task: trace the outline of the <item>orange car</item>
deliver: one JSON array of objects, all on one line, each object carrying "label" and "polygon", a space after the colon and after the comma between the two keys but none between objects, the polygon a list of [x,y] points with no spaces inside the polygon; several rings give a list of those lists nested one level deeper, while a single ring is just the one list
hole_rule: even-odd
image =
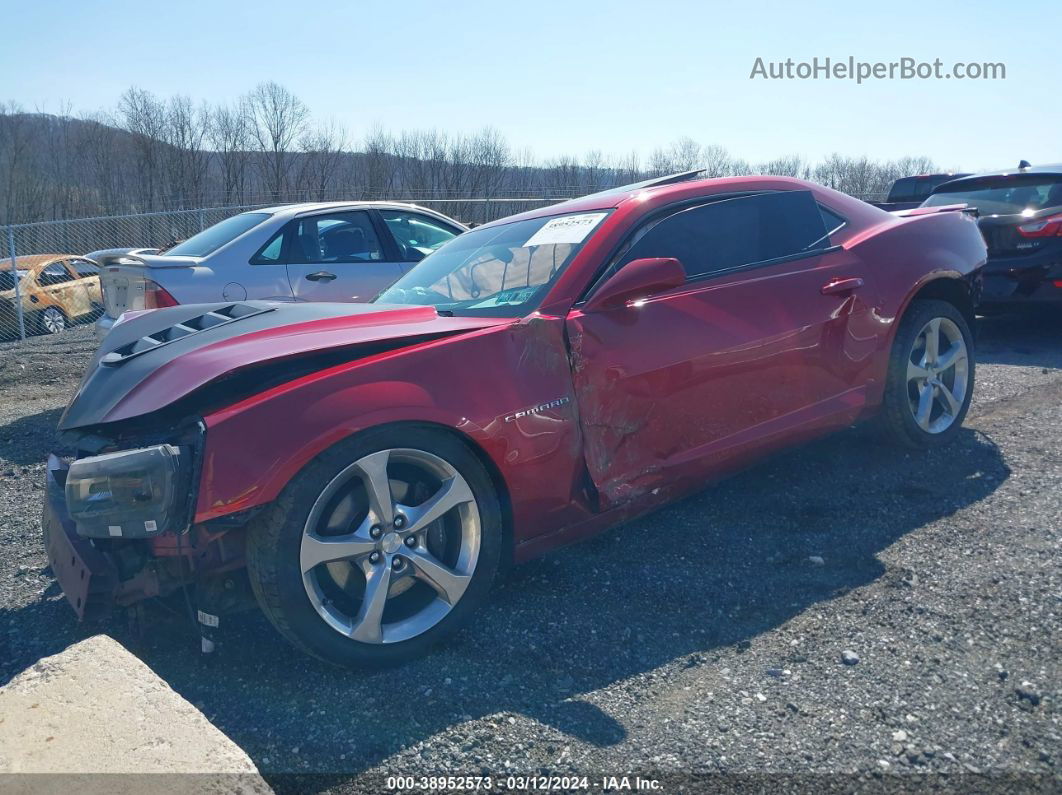
[{"label": "orange car", "polygon": [[[99,314],[102,304],[98,265],[85,257],[67,254],[47,254],[16,257],[16,268],[19,280],[18,284],[27,334],[40,333],[56,334],[78,320],[88,319]],[[15,303],[15,281],[10,260],[0,262],[0,332],[7,336],[19,334],[17,311]]]}]

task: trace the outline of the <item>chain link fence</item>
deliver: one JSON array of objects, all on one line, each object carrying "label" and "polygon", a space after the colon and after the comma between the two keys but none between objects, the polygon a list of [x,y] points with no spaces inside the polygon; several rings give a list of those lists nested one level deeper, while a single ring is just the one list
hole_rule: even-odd
[{"label": "chain link fence", "polygon": [[[42,222],[14,225],[0,229],[0,340],[24,339],[33,335],[59,333],[75,325],[95,322],[105,310],[98,269],[131,250],[145,249],[144,254],[165,249],[233,215],[265,205],[257,204]],[[420,206],[430,208],[472,225],[556,203],[558,198],[437,198],[412,201]]]}]

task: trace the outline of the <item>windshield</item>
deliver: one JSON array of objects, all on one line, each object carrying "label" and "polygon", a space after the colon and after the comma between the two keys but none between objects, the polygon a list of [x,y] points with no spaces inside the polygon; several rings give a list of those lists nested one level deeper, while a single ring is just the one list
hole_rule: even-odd
[{"label": "windshield", "polygon": [[609,212],[600,211],[544,217],[473,230],[453,239],[428,256],[394,285],[376,298],[379,303],[433,305],[443,314],[515,317],[529,313],[537,307],[556,278],[575,256]]},{"label": "windshield", "polygon": [[952,188],[935,193],[926,200],[923,206],[936,206],[965,203],[977,209],[981,215],[1001,215],[1022,214],[1031,215],[1039,210],[1051,207],[1062,206],[1062,177],[1041,177],[1034,180],[1023,179],[1017,180],[1012,177],[1000,177],[989,180],[967,181]]},{"label": "windshield", "polygon": [[226,219],[210,227],[165,251],[162,256],[181,256],[204,257],[230,242],[271,216],[267,213],[243,213]]}]

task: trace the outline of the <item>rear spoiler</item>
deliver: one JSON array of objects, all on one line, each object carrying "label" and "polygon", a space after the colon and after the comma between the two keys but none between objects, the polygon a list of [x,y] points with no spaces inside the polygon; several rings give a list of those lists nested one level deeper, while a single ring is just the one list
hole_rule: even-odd
[{"label": "rear spoiler", "polygon": [[106,264],[110,266],[127,266],[151,268],[187,268],[197,266],[203,258],[183,256],[164,256],[157,254],[126,254]]},{"label": "rear spoiler", "polygon": [[961,212],[977,218],[979,214],[977,209],[966,204],[953,204],[938,206],[920,207],[904,210],[893,211],[891,214],[897,217],[910,217],[948,212]]}]

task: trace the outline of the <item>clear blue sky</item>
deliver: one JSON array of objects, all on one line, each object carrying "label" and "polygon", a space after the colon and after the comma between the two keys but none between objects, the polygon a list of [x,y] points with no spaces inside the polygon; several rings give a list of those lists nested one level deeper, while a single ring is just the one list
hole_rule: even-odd
[{"label": "clear blue sky", "polygon": [[[670,2],[663,0],[568,2],[379,2],[187,0],[175,3],[0,0],[0,96],[36,110],[57,111],[66,101],[77,111],[111,107],[129,85],[215,101],[230,100],[264,79],[279,81],[303,99],[318,118],[334,117],[359,138],[375,122],[393,130],[422,127],[469,131],[490,124],[504,133],[514,148],[529,146],[540,156],[591,151],[644,154],[683,135],[722,146],[753,162],[794,152],[815,159],[832,152],[881,158],[926,154],[944,166],[974,169],[1009,165],[1024,157],[1035,163],[1062,161],[1062,103],[1058,99],[1058,58],[1062,15],[1056,0],[1032,0],[1016,5],[978,0],[906,2]],[[875,81],[861,85],[834,80],[768,81],[748,79],[757,55],[768,61],[850,56],[866,61],[921,60],[1005,62],[1006,80]]]}]

